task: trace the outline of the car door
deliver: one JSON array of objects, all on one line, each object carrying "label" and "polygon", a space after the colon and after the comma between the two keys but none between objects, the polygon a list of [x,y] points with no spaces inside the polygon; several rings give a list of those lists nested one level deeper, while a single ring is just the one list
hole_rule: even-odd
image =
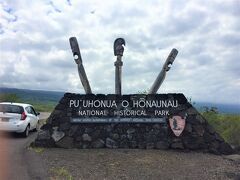
[{"label": "car door", "polygon": [[33,115],[34,119],[34,128],[36,128],[38,123],[39,118],[36,112],[32,106],[30,106],[31,111],[34,116]]},{"label": "car door", "polygon": [[26,107],[26,110],[28,114],[26,115],[29,117],[30,129],[31,130],[35,128],[36,124],[36,115],[35,115],[33,110],[32,110],[31,106],[27,106],[29,107]]}]

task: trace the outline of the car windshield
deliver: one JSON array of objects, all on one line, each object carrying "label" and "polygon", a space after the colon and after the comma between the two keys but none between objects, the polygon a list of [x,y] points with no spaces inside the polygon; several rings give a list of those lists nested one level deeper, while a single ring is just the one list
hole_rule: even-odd
[{"label": "car windshield", "polygon": [[0,104],[0,112],[7,113],[13,113],[22,114],[24,110],[23,107],[15,105],[4,104]]}]

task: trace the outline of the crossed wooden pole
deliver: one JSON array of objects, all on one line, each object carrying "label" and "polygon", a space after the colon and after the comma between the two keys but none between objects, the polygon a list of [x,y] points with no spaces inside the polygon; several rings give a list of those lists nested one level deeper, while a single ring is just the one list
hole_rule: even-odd
[{"label": "crossed wooden pole", "polygon": [[[122,94],[122,68],[123,64],[122,60],[123,52],[124,52],[125,40],[122,38],[117,38],[114,42],[113,48],[114,50],[114,55],[117,56],[117,60],[114,62],[115,68],[115,94],[120,95]],[[92,94],[92,92],[85,70],[83,64],[79,47],[76,37],[71,37],[69,40],[73,55],[75,61],[77,65],[80,79],[83,86],[86,94]],[[178,53],[177,49],[172,49],[161,70],[149,91],[148,94],[156,94],[158,90],[163,82],[166,76],[166,74],[170,69]]]},{"label": "crossed wooden pole", "polygon": [[149,94],[156,94],[161,85],[164,80],[166,76],[166,73],[170,70],[171,66],[173,63],[178,53],[179,52],[175,49],[172,49],[172,50],[169,55],[164,64],[161,71],[160,72],[157,77],[150,89],[148,93]]},{"label": "crossed wooden pole", "polygon": [[81,82],[84,88],[86,94],[92,94],[92,91],[86,74],[85,71],[82,61],[80,50],[78,44],[76,37],[71,37],[69,40],[73,55],[75,61],[78,67],[78,71]]}]

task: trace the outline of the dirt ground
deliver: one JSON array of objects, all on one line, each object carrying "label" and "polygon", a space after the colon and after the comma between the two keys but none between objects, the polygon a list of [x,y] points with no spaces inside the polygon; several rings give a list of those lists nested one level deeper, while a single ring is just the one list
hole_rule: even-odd
[{"label": "dirt ground", "polygon": [[123,149],[87,149],[83,150],[77,149],[54,149],[44,149],[40,155],[47,166],[51,179],[99,179],[134,179],[138,180],[145,179],[164,179],[162,180],[171,179],[185,180],[188,179],[202,179],[200,180],[209,179],[220,179],[224,180],[229,179],[240,179],[240,163],[226,159],[222,156],[192,152],[188,153],[172,151],[151,150]]},{"label": "dirt ground", "polygon": [[[148,179],[155,180],[162,180],[175,179],[179,180],[183,179],[196,180],[210,180],[208,179],[224,180],[231,179],[240,180],[240,161],[233,161],[226,158],[226,156],[219,156],[207,153],[187,152],[188,153],[174,151],[154,150],[128,149],[67,149],[55,148],[45,149],[39,148],[41,149],[35,149],[37,155],[41,157],[45,165],[51,180],[86,180],[84,179],[95,180],[121,179],[138,180]],[[42,119],[44,119],[49,116],[49,113],[41,113]]]}]

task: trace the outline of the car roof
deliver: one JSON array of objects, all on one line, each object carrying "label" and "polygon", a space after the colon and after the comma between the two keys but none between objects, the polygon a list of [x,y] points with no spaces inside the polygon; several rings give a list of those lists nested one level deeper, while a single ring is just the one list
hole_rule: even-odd
[{"label": "car roof", "polygon": [[26,107],[31,106],[33,105],[23,103],[19,103],[9,102],[1,102],[0,104],[14,105],[16,105],[21,106],[25,108]]}]

